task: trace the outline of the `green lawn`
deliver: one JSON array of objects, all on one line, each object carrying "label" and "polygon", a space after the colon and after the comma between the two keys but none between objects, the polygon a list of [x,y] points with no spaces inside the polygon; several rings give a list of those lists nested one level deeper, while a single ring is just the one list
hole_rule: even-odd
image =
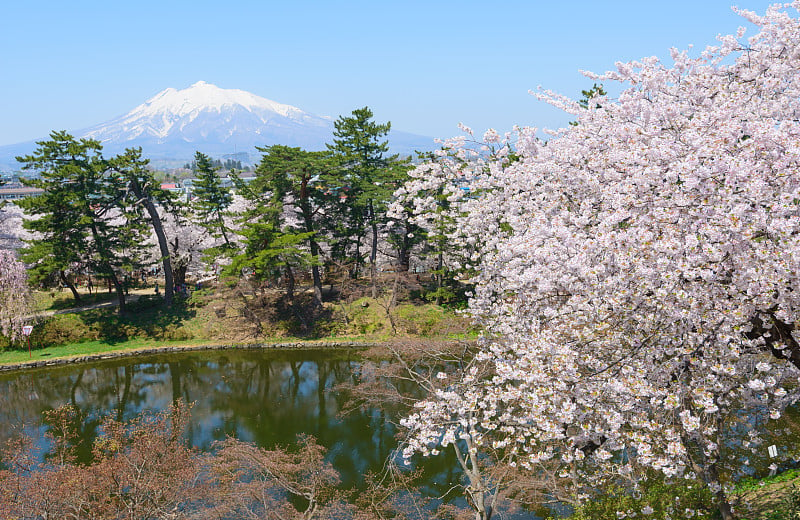
[{"label": "green lawn", "polygon": [[[32,349],[30,357],[24,337],[12,342],[9,338],[0,337],[0,364],[4,365],[37,361],[161,347],[190,346],[256,342],[262,343],[306,341],[340,342],[359,341],[379,342],[408,337],[448,340],[471,340],[477,335],[464,318],[432,304],[401,304],[392,310],[394,327],[379,300],[363,299],[347,304],[328,305],[329,316],[315,324],[315,329],[303,339],[292,334],[292,327],[279,322],[269,323],[269,317],[262,316],[263,323],[272,326],[259,335],[230,334],[251,325],[242,318],[241,301],[236,298],[225,299],[208,290],[194,292],[190,298],[177,300],[172,307],[164,307],[160,298],[152,294],[140,293],[137,301],[129,303],[127,314],[121,317],[113,307],[90,309],[77,312],[39,317],[30,338]],[[75,303],[68,291],[43,291],[35,293],[35,306],[38,312],[74,307]],[[102,293],[84,297],[83,305],[112,299],[114,294]]]},{"label": "green lawn", "polygon": [[34,309],[36,312],[60,310],[90,305],[115,300],[117,294],[104,291],[96,292],[89,294],[84,290],[79,291],[81,296],[81,302],[76,302],[69,290],[54,290],[50,291],[34,291]]},{"label": "green lawn", "polygon": [[[114,352],[173,347],[188,347],[209,346],[231,343],[222,341],[194,339],[190,340],[161,340],[150,338],[134,338],[129,340],[112,343],[100,340],[68,344],[37,349],[32,349],[30,356],[27,350],[10,350],[0,351],[0,365],[4,365],[62,358],[76,357]],[[288,343],[302,342],[307,344],[312,348],[315,343],[336,342],[361,342],[372,343],[376,341],[374,337],[356,336],[341,336],[310,340],[289,337],[269,338],[258,339],[257,344]]]},{"label": "green lawn", "polygon": [[169,341],[146,338],[135,338],[126,341],[110,343],[106,341],[99,340],[48,347],[37,349],[32,349],[30,356],[27,350],[8,350],[0,352],[0,365],[21,363],[32,361],[97,354],[110,352],[152,348],[159,347],[214,345],[214,341],[182,340]]}]

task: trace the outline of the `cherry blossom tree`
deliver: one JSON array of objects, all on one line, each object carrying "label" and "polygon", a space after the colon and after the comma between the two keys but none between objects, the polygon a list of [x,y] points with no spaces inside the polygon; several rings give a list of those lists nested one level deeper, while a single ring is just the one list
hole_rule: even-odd
[{"label": "cherry blossom tree", "polygon": [[21,334],[21,326],[25,318],[30,312],[30,293],[27,283],[27,277],[25,265],[17,260],[15,254],[8,250],[0,250],[0,333],[13,339]]},{"label": "cherry blossom tree", "polygon": [[23,228],[22,223],[24,216],[22,211],[17,205],[9,203],[0,204],[0,248],[7,249],[17,249],[23,245],[23,240],[32,238],[31,234]]},{"label": "cherry blossom tree", "polygon": [[174,283],[179,284],[185,283],[188,271],[199,275],[204,268],[200,260],[204,251],[214,246],[216,239],[207,233],[204,228],[179,215],[165,213],[163,217],[165,232],[170,238],[168,243],[170,252]]},{"label": "cherry blossom tree", "polygon": [[585,499],[607,479],[639,478],[641,468],[657,469],[668,477],[698,477],[707,484],[723,519],[734,518],[727,491],[750,459],[765,455],[770,426],[797,397],[800,351],[795,325],[800,307],[800,21],[793,13],[800,8],[799,1],[771,7],[763,17],[742,9],[739,13],[760,31],[746,40],[743,28],[693,57],[689,51],[671,50],[671,64],[653,57],[618,65],[616,71],[586,77],[606,84],[619,81],[624,89],[616,100],[599,93],[584,105],[544,90],[535,95],[575,116],[576,124],[541,141],[533,128],[520,128],[506,139],[487,131],[483,150],[456,147],[468,166],[459,169],[469,186],[470,196],[454,195],[457,241],[472,238],[479,246],[480,262],[470,310],[486,331],[477,363],[489,363],[491,372],[466,372],[456,386],[439,388],[404,421],[412,434],[406,453],[426,452],[466,440],[514,453],[518,465],[534,472],[545,466],[556,471],[577,499]]},{"label": "cherry blossom tree", "polygon": [[[222,256],[217,257],[207,252],[220,245],[220,241],[199,224],[176,212],[165,212],[162,217],[162,222],[166,235],[170,237],[168,244],[170,253],[174,279],[175,284],[184,284],[188,274],[199,279],[212,277],[217,273],[220,266],[229,264],[230,259]],[[238,215],[250,208],[246,200],[234,192],[232,202],[228,208],[229,214],[223,216],[224,223],[230,232],[228,237],[231,245],[237,248],[241,247],[239,231],[239,225],[236,221]],[[158,246],[153,242],[153,248]],[[153,258],[158,260],[158,255]]]},{"label": "cherry blossom tree", "polygon": [[483,242],[478,236],[461,234],[458,222],[462,216],[461,202],[474,196],[469,187],[469,181],[483,166],[476,151],[463,148],[468,144],[464,138],[446,144],[439,151],[432,153],[430,159],[409,172],[410,181],[394,192],[394,201],[390,208],[389,217],[401,222],[406,220],[424,232],[427,249],[423,254],[434,258],[435,263],[432,272],[435,278],[436,288],[431,294],[436,304],[455,295],[451,288],[446,286],[447,281],[468,279],[472,273],[472,267],[480,257],[479,251]]}]

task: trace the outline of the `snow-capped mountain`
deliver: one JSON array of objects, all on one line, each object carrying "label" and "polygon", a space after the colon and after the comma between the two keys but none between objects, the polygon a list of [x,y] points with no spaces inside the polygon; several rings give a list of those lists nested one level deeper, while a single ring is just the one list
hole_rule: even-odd
[{"label": "snow-capped mountain", "polygon": [[123,116],[85,130],[81,134],[101,141],[111,153],[130,146],[140,146],[154,156],[162,158],[192,155],[196,149],[212,155],[254,150],[255,146],[278,143],[320,150],[330,136],[331,120],[304,112],[297,108],[269,100],[241,90],[226,89],[201,81],[183,90],[168,88]]},{"label": "snow-capped mountain", "polygon": [[[256,146],[283,144],[313,150],[325,149],[325,143],[332,140],[333,119],[308,113],[298,108],[276,102],[239,89],[223,89],[202,80],[184,89],[167,88],[126,114],[101,124],[71,133],[79,137],[88,137],[100,140],[107,155],[119,153],[128,147],[142,146],[144,155],[158,161],[189,161],[197,150],[215,157],[244,152],[257,159]],[[434,148],[433,139],[392,130],[389,140],[393,153],[411,154],[415,150],[429,150]],[[33,142],[0,147],[0,163],[12,164],[14,156],[31,152],[35,147]]]}]

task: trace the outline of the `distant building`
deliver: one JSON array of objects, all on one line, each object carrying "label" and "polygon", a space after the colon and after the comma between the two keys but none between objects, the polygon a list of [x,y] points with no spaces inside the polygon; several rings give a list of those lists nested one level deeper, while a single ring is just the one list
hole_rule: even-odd
[{"label": "distant building", "polygon": [[43,193],[42,189],[31,187],[4,187],[0,186],[0,201],[15,200],[22,199],[30,196],[34,196]]},{"label": "distant building", "polygon": [[[193,194],[197,178],[187,178],[180,181],[180,192],[185,194],[187,203],[195,196]],[[224,188],[235,189],[234,181],[229,177],[220,177],[220,186]],[[247,176],[241,176],[240,179],[246,184],[248,184],[257,178],[253,175],[249,175]],[[162,185],[162,189],[168,189],[163,187],[167,185]],[[169,189],[172,191],[177,191],[179,190]]]}]

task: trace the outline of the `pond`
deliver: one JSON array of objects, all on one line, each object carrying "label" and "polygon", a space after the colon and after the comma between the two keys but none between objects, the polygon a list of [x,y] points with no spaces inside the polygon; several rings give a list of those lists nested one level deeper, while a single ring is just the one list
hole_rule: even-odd
[{"label": "pond", "polygon": [[[367,365],[355,350],[321,350],[214,350],[153,355],[0,374],[0,443],[21,429],[41,444],[45,442],[42,412],[70,403],[82,412],[81,437],[84,458],[88,461],[91,446],[105,417],[111,415],[118,420],[127,421],[144,412],[162,412],[178,399],[193,404],[191,419],[186,433],[188,442],[201,450],[208,450],[214,442],[232,436],[267,448],[292,445],[300,432],[311,435],[328,450],[327,458],[340,475],[343,488],[360,488],[367,472],[379,472],[397,447],[396,412],[377,409],[366,409],[340,415],[348,397],[336,389],[339,384],[358,381]],[[461,478],[454,459],[442,456],[424,460],[425,479],[420,483],[423,493],[432,497],[445,496]],[[781,429],[783,443],[793,444],[800,428],[797,408],[788,412]],[[752,472],[764,476],[769,460],[754,461]],[[507,518],[538,518],[530,513],[517,512]]]},{"label": "pond", "polygon": [[[339,473],[344,488],[360,487],[366,472],[379,472],[397,447],[395,419],[382,410],[370,409],[339,415],[347,397],[335,389],[338,384],[359,379],[363,365],[356,351],[328,350],[274,351],[235,351],[228,350],[155,355],[86,364],[69,365],[0,375],[0,443],[21,427],[39,443],[45,443],[42,412],[69,403],[82,410],[81,441],[84,457],[88,460],[92,443],[104,418],[110,414],[117,420],[129,420],[141,413],[162,411],[179,398],[193,405],[187,434],[188,442],[202,450],[208,450],[214,442],[230,435],[266,448],[292,445],[300,432],[311,435],[328,450],[328,459]],[[460,477],[452,460],[440,458],[424,461],[428,478],[422,487],[432,496],[442,496]]]}]

